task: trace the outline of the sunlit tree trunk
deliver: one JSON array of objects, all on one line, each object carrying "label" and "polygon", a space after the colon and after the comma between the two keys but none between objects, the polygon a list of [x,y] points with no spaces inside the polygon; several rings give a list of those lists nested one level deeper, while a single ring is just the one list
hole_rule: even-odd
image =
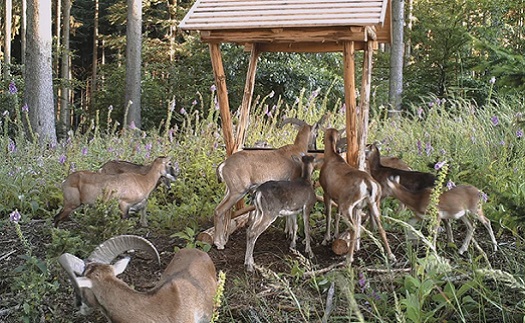
[{"label": "sunlit tree trunk", "polygon": [[175,52],[175,38],[177,22],[176,19],[176,13],[177,9],[176,0],[168,0],[167,3],[168,6],[169,22],[170,27],[168,33],[168,37],[170,45],[170,53],[169,51],[170,62],[174,62]]},{"label": "sunlit tree trunk", "polygon": [[142,34],[141,30],[142,26],[142,4],[141,0],[127,0],[128,7],[127,22],[126,45],[126,75],[125,108],[129,104],[129,109],[127,115],[126,125],[131,125],[132,123],[139,128],[141,127],[141,82],[141,52]]},{"label": "sunlit tree trunk", "polygon": [[70,18],[71,0],[64,0],[62,10],[62,40],[63,48],[61,58],[61,76],[63,83],[60,99],[61,112],[60,117],[61,123],[66,131],[71,128],[70,111],[69,107],[70,91],[70,53],[69,48],[70,26]]},{"label": "sunlit tree trunk", "polygon": [[12,35],[11,37],[12,19],[12,0],[5,0],[4,15],[5,19],[4,40],[4,60],[5,64],[4,69],[4,74],[5,80],[10,80],[10,74],[11,52],[11,41]]},{"label": "sunlit tree trunk", "polygon": [[390,73],[389,101],[391,106],[391,114],[395,114],[401,110],[403,83],[403,69],[404,47],[403,38],[404,16],[404,0],[392,0],[392,41],[391,50]]},{"label": "sunlit tree trunk", "polygon": [[27,23],[27,0],[22,0],[21,3],[22,3],[21,10],[21,59],[22,65],[25,65],[26,55],[26,43],[27,35],[26,37]]},{"label": "sunlit tree trunk", "polygon": [[52,75],[52,49],[51,14],[51,2],[44,0],[29,0],[28,5],[28,19],[27,42],[25,75],[29,75],[32,77],[26,77],[25,98],[29,111],[29,116],[32,133],[36,135],[41,144],[56,144],[56,131],[53,96]]},{"label": "sunlit tree trunk", "polygon": [[98,42],[99,10],[99,0],[95,0],[95,10],[94,21],[93,44],[93,53],[92,68],[91,85],[89,95],[90,104],[93,109],[94,103],[94,94],[96,90],[97,84],[97,80],[98,58]]},{"label": "sunlit tree trunk", "polygon": [[60,56],[61,34],[61,12],[62,8],[61,0],[56,0],[55,21],[55,35],[56,39],[55,48],[55,54],[54,65],[55,75],[60,75],[59,71],[60,67],[59,64],[60,60]]}]

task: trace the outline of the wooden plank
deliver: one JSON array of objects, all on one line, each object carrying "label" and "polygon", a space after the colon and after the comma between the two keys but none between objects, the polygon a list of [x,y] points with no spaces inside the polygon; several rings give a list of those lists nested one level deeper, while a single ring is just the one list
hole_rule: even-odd
[{"label": "wooden plank", "polygon": [[[301,42],[299,43],[259,43],[259,48],[261,52],[278,52],[301,53],[316,53],[339,52],[343,51],[343,43],[326,42],[328,43],[311,42],[307,43]],[[365,42],[354,42],[355,50],[362,50],[365,46]],[[245,49],[248,50],[250,49],[252,44],[245,44]]]},{"label": "wooden plank", "polygon": [[262,42],[317,42],[322,43],[331,42],[354,41],[365,41],[364,27],[360,27],[359,31],[355,31],[349,27],[321,27],[317,28],[293,28],[271,29],[247,29],[243,30],[237,29],[205,31],[200,32],[202,42],[234,42],[239,43]]},{"label": "wooden plank", "polygon": [[205,23],[210,24],[223,24],[223,25],[241,22],[245,23],[247,28],[248,27],[253,24],[257,25],[267,22],[271,22],[275,23],[279,22],[292,20],[291,22],[295,23],[299,21],[303,22],[312,19],[316,21],[322,21],[332,19],[337,21],[348,20],[369,20],[379,23],[379,16],[372,15],[368,12],[344,13],[332,13],[328,14],[316,12],[310,12],[302,15],[284,14],[279,14],[267,15],[260,13],[249,13],[242,13],[238,15],[195,15],[192,20],[192,24],[201,24]]},{"label": "wooden plank", "polygon": [[210,43],[209,46],[212,65],[215,79],[215,83],[217,90],[221,120],[223,135],[226,147],[226,152],[228,156],[232,154],[234,150],[234,143],[231,116],[228,99],[226,81],[219,44],[217,43]]},{"label": "wooden plank", "polygon": [[249,62],[245,85],[243,98],[240,112],[239,123],[237,127],[237,132],[235,140],[235,151],[244,146],[245,137],[246,129],[249,117],[249,113],[252,101],[255,80],[255,76],[259,54],[259,50],[257,44],[254,44],[251,49],[250,61]]},{"label": "wooden plank", "polygon": [[295,18],[300,19],[305,16],[309,16],[319,14],[320,10],[322,15],[329,16],[335,16],[343,14],[363,14],[374,18],[381,17],[381,8],[373,7],[344,7],[327,9],[321,8],[295,9],[281,9],[277,8],[269,10],[253,10],[255,9],[240,11],[226,11],[222,10],[212,11],[207,10],[195,11],[192,17],[192,21],[198,19],[211,18],[213,19],[225,17],[229,18],[234,17],[243,17],[247,20],[252,17],[257,17],[261,16],[268,17],[272,17],[291,16]]},{"label": "wooden plank", "polygon": [[357,137],[356,106],[355,83],[355,46],[354,42],[345,42],[343,48],[344,72],[345,103],[346,107],[346,123],[347,145],[348,148],[347,153],[347,161],[352,167],[357,167],[357,156],[358,150]]},{"label": "wooden plank", "polygon": [[327,27],[332,26],[336,27],[343,26],[362,26],[375,25],[380,23],[379,19],[363,18],[354,18],[352,19],[326,19],[287,21],[288,20],[276,21],[259,21],[249,22],[243,21],[229,22],[213,23],[213,21],[208,21],[183,25],[178,26],[185,30],[204,30],[245,29],[267,28],[269,29],[291,27]]}]

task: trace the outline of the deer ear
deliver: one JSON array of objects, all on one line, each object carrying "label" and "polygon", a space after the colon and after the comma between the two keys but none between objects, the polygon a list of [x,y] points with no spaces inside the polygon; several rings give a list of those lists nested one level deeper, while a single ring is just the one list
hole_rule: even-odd
[{"label": "deer ear", "polygon": [[124,258],[119,260],[112,265],[112,267],[114,271],[115,276],[119,275],[119,274],[123,273],[129,263],[130,259],[130,257],[126,257]]},{"label": "deer ear", "polygon": [[85,277],[79,277],[76,279],[79,288],[92,288],[92,282],[89,278]]}]

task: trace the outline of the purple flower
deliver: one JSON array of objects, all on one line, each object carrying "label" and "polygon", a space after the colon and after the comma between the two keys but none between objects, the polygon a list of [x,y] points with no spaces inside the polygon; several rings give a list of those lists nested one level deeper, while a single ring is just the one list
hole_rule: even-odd
[{"label": "purple flower", "polygon": [[363,273],[361,271],[359,274],[358,285],[361,289],[361,292],[364,292],[366,285],[366,279]]},{"label": "purple flower", "polygon": [[417,114],[420,119],[424,118],[423,117],[423,115],[424,111],[423,108],[420,107],[417,111]]},{"label": "purple flower", "polygon": [[442,168],[446,163],[446,161],[440,161],[442,162],[437,162],[434,167],[435,170],[438,170]]},{"label": "purple flower", "polygon": [[58,160],[60,164],[64,164],[66,162],[67,158],[63,153],[61,156],[60,154],[59,160]]},{"label": "purple flower", "polygon": [[16,145],[14,141],[10,139],[9,138],[8,149],[9,153],[14,153],[16,150]]},{"label": "purple flower", "polygon": [[217,97],[216,98],[215,96],[214,101],[215,110],[219,110],[219,105]]},{"label": "purple flower", "polygon": [[85,156],[88,154],[88,149],[87,147],[83,147],[81,151],[81,153],[84,157]]},{"label": "purple flower", "polygon": [[22,112],[27,113],[29,112],[29,109],[27,103],[26,103],[22,106],[21,110]]},{"label": "purple flower", "polygon": [[185,115],[187,114],[186,110],[183,108],[180,109],[180,114]]},{"label": "purple flower", "polygon": [[453,181],[449,180],[447,183],[447,185],[446,185],[449,190],[455,187],[456,187],[456,185]]},{"label": "purple flower", "polygon": [[146,151],[150,151],[152,147],[152,143],[147,143],[145,146]]},{"label": "purple flower", "polygon": [[480,194],[480,198],[485,202],[489,201],[488,200],[488,195],[486,193],[482,192]]},{"label": "purple flower", "polygon": [[213,92],[215,92],[217,88],[216,87],[214,84],[210,87],[210,91]]},{"label": "purple flower", "polygon": [[341,107],[340,112],[342,114],[344,114],[346,110],[346,105],[344,102]]},{"label": "purple flower", "polygon": [[129,125],[129,129],[134,130],[138,128],[136,126],[134,120],[132,120]]},{"label": "purple flower", "polygon": [[430,156],[430,155],[433,151],[434,149],[429,141],[426,145],[426,155],[429,156]]},{"label": "purple flower", "polygon": [[14,95],[15,94],[18,92],[17,88],[14,82],[12,80],[9,84],[8,89],[10,94]]},{"label": "purple flower", "polygon": [[113,106],[111,105],[109,105],[108,110],[108,111],[112,111],[113,110]]},{"label": "purple flower", "polygon": [[417,143],[418,155],[421,155],[422,151],[422,144],[420,140],[417,140]]},{"label": "purple flower", "polygon": [[499,118],[496,116],[492,116],[491,119],[492,124],[495,126],[497,126],[499,123]]},{"label": "purple flower", "polygon": [[517,138],[522,138],[524,134],[522,129],[518,129],[520,130],[517,130],[516,134]]},{"label": "purple flower", "polygon": [[14,211],[10,213],[10,221],[15,222],[13,223],[18,223],[21,219],[21,215],[17,209],[14,210]]},{"label": "purple flower", "polygon": [[501,140],[500,143],[501,146],[504,146],[505,145],[505,141],[503,140]]},{"label": "purple flower", "polygon": [[198,101],[196,99],[192,101],[192,105],[194,106],[197,105]]},{"label": "purple flower", "polygon": [[493,76],[492,76],[489,81],[490,84],[495,84],[496,80],[497,79]]}]

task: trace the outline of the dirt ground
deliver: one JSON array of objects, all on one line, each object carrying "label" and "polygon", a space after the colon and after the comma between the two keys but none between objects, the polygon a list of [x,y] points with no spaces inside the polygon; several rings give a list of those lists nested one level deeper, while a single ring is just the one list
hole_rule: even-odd
[{"label": "dirt ground", "polygon": [[[265,279],[259,272],[247,273],[244,269],[244,257],[246,241],[245,229],[241,229],[231,235],[225,249],[220,251],[213,247],[209,252],[217,269],[226,273],[225,296],[229,309],[229,320],[233,316],[235,322],[249,322],[253,321],[244,318],[243,313],[250,311],[251,305],[245,303],[246,297],[238,294],[239,289],[233,285],[241,281],[248,282],[250,288],[264,290]],[[150,240],[157,248],[160,254],[162,263],[160,267],[146,255],[139,252],[132,255],[132,261],[121,278],[129,284],[142,291],[151,288],[156,283],[161,271],[171,260],[175,247],[183,247],[183,242],[178,238],[172,238],[168,235],[158,235],[146,230],[139,234]],[[24,250],[11,223],[7,223],[0,231],[0,322],[17,322],[14,318],[17,310],[18,297],[9,291],[9,282],[14,276],[13,270],[23,262],[18,256],[23,254]],[[256,264],[272,270],[277,273],[290,273],[290,259],[301,259],[289,249],[289,242],[286,238],[282,229],[283,223],[276,223],[260,236],[255,247],[254,257]],[[41,321],[70,322],[106,322],[105,318],[96,312],[86,317],[79,315],[73,304],[73,292],[66,276],[57,264],[49,267],[54,279],[59,281],[58,292],[48,296],[45,301],[46,313]],[[40,220],[36,220],[22,225],[22,231],[34,249],[34,254],[41,259],[45,258],[47,245],[52,241],[49,235],[49,224]],[[344,257],[335,255],[329,246],[320,245],[323,236],[314,236],[313,250],[316,257],[310,262],[315,269],[322,269],[344,261]],[[368,240],[356,255],[361,264],[375,264],[381,256],[377,247]],[[401,265],[405,263],[406,255],[402,254],[404,238],[402,234],[387,232],[392,250],[396,255]],[[298,243],[299,252],[304,254],[304,247],[302,243]]]}]

